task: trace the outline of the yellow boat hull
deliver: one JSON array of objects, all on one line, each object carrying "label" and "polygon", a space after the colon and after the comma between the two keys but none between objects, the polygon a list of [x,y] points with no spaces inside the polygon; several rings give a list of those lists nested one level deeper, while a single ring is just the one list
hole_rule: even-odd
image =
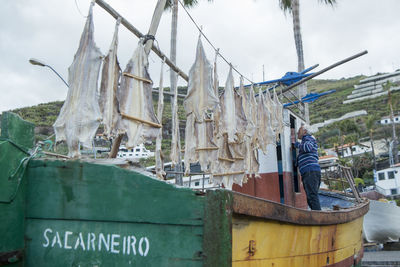
[{"label": "yellow boat hull", "polygon": [[254,220],[242,217],[234,217],[232,223],[232,266],[240,267],[243,266],[269,266],[280,267],[286,266],[290,267],[319,266],[323,266],[332,265],[345,262],[354,259],[354,255],[360,255],[362,252],[362,229],[363,219],[362,217],[347,223],[336,225],[316,226],[298,225],[287,223],[280,223],[272,220],[268,221]]}]

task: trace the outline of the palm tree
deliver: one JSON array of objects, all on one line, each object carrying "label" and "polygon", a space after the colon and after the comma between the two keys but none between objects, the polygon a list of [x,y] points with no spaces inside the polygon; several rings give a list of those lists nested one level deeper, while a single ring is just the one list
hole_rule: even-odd
[{"label": "palm tree", "polygon": [[[304,58],[302,41],[300,21],[300,17],[299,8],[300,0],[279,0],[280,7],[285,13],[287,12],[291,13],[293,21],[293,28],[296,50],[298,61],[298,72],[304,71]],[[307,94],[307,87],[306,83],[304,83],[298,87],[298,98],[300,99]],[[309,122],[309,116],[308,105],[309,104],[305,103],[305,117],[308,124]],[[332,5],[337,2],[335,0],[318,0],[321,2]]]},{"label": "palm tree", "polygon": [[371,147],[372,151],[372,155],[374,164],[374,169],[377,170],[377,165],[375,155],[375,151],[374,147],[373,138],[374,128],[376,120],[376,116],[372,115],[370,115],[365,118],[365,125],[369,133]]},{"label": "palm tree", "polygon": [[383,88],[387,90],[388,94],[388,103],[390,111],[390,118],[392,125],[392,135],[393,149],[392,151],[394,160],[394,164],[396,164],[399,162],[398,151],[398,140],[397,140],[395,124],[394,119],[393,106],[391,92],[391,88],[393,85],[394,84],[389,81],[388,81],[384,84]]}]

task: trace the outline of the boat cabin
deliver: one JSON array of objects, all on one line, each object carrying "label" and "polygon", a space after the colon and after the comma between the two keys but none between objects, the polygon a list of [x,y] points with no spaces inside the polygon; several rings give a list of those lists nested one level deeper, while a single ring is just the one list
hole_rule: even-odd
[{"label": "boat cabin", "polygon": [[125,147],[127,146],[121,145],[120,147],[117,156],[117,158],[132,159],[136,159],[153,157],[154,156],[154,152],[152,152],[145,147],[144,144],[141,144],[137,146],[129,149]]}]

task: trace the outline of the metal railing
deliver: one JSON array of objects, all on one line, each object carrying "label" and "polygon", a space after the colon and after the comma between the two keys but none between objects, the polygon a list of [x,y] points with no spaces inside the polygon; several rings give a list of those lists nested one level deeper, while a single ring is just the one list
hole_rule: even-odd
[{"label": "metal railing", "polygon": [[[184,187],[191,188],[194,190],[199,191],[205,192],[205,190],[222,188],[221,187],[221,185],[213,186],[207,186],[205,185],[205,181],[207,178],[210,184],[210,175],[202,172],[193,172],[185,176],[185,173],[183,172],[171,171],[165,171],[168,177],[168,174],[181,175],[183,175],[183,180],[184,178],[183,185]],[[201,182],[202,185],[201,188],[196,188],[192,187],[192,177],[197,175],[201,175],[202,176],[199,182]],[[189,178],[188,180],[188,184],[189,185],[185,186],[186,180],[184,179],[188,177]],[[170,180],[175,179],[173,178],[171,179],[167,179]]]}]

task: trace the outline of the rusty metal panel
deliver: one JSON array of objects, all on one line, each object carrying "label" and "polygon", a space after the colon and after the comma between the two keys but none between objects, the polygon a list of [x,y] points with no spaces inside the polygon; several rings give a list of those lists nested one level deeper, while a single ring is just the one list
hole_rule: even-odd
[{"label": "rusty metal panel", "polygon": [[247,183],[243,183],[242,186],[241,186],[237,184],[233,184],[232,189],[232,191],[239,192],[248,195],[253,196],[257,195],[255,193],[255,180],[259,178],[250,178],[249,176]]},{"label": "rusty metal panel", "polygon": [[280,201],[279,180],[278,174],[276,171],[275,173],[261,174],[261,178],[257,179],[256,179],[255,183],[256,193],[256,197],[264,199],[273,201],[278,202]]},{"label": "rusty metal panel", "polygon": [[259,199],[238,193],[234,193],[233,198],[233,212],[240,215],[246,215],[283,222],[305,225],[331,225],[345,223],[360,218],[368,212],[369,206],[368,200],[366,200],[362,203],[354,207],[345,210],[325,211],[310,211],[293,207],[267,200]]}]

